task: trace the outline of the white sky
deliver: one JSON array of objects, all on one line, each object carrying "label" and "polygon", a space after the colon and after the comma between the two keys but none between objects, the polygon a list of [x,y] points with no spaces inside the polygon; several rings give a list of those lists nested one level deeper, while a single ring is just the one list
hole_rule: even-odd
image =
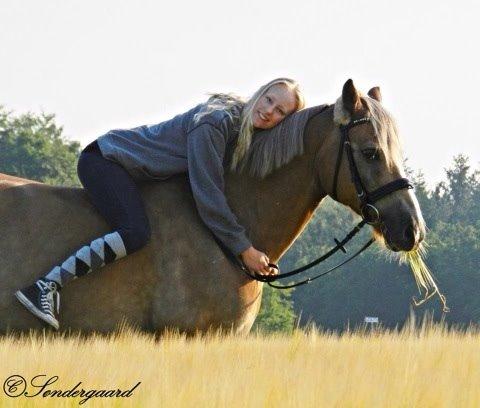
[{"label": "white sky", "polygon": [[480,161],[480,122],[476,101],[480,94],[479,77],[480,67],[478,47],[480,7],[475,1],[345,1],[217,1],[207,0],[192,2],[178,0],[173,2],[132,0],[0,0],[0,104],[18,114],[28,111],[54,113],[66,136],[85,144],[111,129],[157,123],[185,110],[204,100],[206,92],[229,91],[248,96],[262,84],[278,76],[290,76],[301,82],[309,106],[334,102],[339,95],[344,82],[351,77],[359,89],[365,93],[374,85],[381,87],[385,105],[397,119],[410,167],[423,170],[430,185],[445,178],[443,169],[451,164],[453,155],[466,152],[477,169]]}]

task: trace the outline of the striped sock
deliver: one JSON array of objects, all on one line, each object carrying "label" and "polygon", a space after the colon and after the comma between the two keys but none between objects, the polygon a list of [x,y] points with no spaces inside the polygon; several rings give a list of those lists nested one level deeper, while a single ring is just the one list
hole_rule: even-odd
[{"label": "striped sock", "polygon": [[69,281],[86,274],[116,260],[124,257],[127,255],[124,243],[119,233],[115,231],[93,241],[88,245],[81,248],[73,255],[68,258],[59,266],[55,266],[44,278],[55,282],[62,286]]}]

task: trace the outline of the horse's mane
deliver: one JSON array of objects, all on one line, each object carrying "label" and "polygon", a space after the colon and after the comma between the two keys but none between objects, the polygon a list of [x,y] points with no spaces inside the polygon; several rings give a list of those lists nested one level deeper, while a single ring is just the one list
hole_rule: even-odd
[{"label": "horse's mane", "polygon": [[[272,129],[255,132],[249,150],[242,162],[241,171],[247,171],[251,176],[263,178],[282,166],[290,162],[295,157],[304,153],[304,131],[307,123],[310,118],[326,109],[330,105],[320,105],[298,111],[288,116],[278,125]],[[362,96],[361,100],[369,111],[373,127],[380,147],[385,153],[388,168],[392,168],[394,164],[401,164],[403,161],[396,123],[394,119],[381,103],[370,97]],[[339,124],[346,124],[350,119],[349,115],[344,111],[341,97],[335,104],[334,120]]]},{"label": "horse's mane", "polygon": [[241,171],[247,171],[251,176],[263,178],[280,167],[288,163],[296,156],[303,154],[304,150],[304,129],[309,119],[316,114],[321,112],[326,109],[329,105],[322,105],[304,109],[296,112],[290,115],[272,129],[264,130],[255,132],[249,149],[245,157],[242,161]]}]

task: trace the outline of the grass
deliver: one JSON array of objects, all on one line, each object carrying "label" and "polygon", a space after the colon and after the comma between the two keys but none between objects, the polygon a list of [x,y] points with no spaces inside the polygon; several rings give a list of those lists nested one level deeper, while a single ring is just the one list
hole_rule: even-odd
[{"label": "grass", "polygon": [[[371,330],[359,329],[339,334],[315,330],[297,331],[290,335],[271,335],[253,334],[244,338],[217,333],[189,338],[172,332],[160,339],[128,329],[109,336],[92,336],[88,337],[34,334],[20,337],[7,336],[0,339],[0,370],[1,382],[11,375],[18,374],[29,380],[36,375],[59,376],[59,380],[48,389],[68,390],[81,381],[84,389],[128,389],[141,380],[140,385],[130,398],[92,398],[81,406],[188,407],[463,407],[480,407],[480,332],[473,328],[466,330],[448,329],[444,326],[425,323],[419,328],[411,323],[400,330]],[[0,389],[0,406],[78,406],[81,398],[33,397],[8,398]]]}]

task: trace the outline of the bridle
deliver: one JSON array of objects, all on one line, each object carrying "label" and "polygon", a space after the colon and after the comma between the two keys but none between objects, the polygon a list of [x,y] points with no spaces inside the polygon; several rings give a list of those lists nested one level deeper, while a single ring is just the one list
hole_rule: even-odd
[{"label": "bridle", "polygon": [[[336,200],[337,196],[338,177],[343,157],[344,150],[345,151],[349,166],[350,173],[352,181],[356,190],[357,196],[360,201],[360,212],[363,219],[340,241],[335,238],[336,246],[317,259],[304,266],[289,272],[273,275],[264,275],[252,274],[239,258],[235,258],[239,263],[242,269],[249,277],[258,281],[265,282],[270,286],[279,289],[286,289],[309,283],[325,275],[342,266],[357,256],[371,245],[375,240],[373,238],[363,245],[360,249],[345,261],[328,270],[313,277],[308,278],[302,281],[287,285],[282,286],[273,284],[272,282],[298,274],[307,270],[330,257],[339,250],[346,253],[344,245],[354,237],[365,224],[373,225],[381,222],[381,218],[380,213],[375,205],[377,201],[394,192],[406,188],[411,189],[414,187],[407,178],[399,178],[378,188],[371,192],[367,190],[362,180],[355,161],[349,135],[350,129],[357,126],[371,122],[370,116],[351,121],[345,125],[339,127],[341,134],[333,181],[332,198]],[[270,262],[269,266],[278,270],[278,266]]]},{"label": "bridle", "polygon": [[333,181],[332,198],[337,200],[337,193],[338,177],[344,150],[346,153],[348,160],[351,178],[356,190],[357,196],[360,201],[360,210],[362,218],[369,224],[375,224],[380,222],[380,213],[374,204],[382,198],[394,192],[406,188],[410,189],[414,188],[407,178],[400,178],[395,180],[380,187],[372,192],[368,192],[363,183],[354,158],[348,131],[354,127],[370,122],[370,117],[363,117],[363,118],[351,121],[346,125],[340,125],[341,137],[339,151],[337,157],[335,172]]}]

